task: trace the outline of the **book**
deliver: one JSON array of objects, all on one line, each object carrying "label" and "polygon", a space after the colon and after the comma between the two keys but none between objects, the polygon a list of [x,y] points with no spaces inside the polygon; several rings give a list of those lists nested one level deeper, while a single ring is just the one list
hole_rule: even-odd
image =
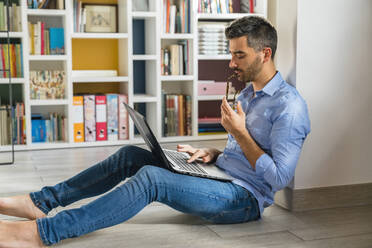
[{"label": "book", "polygon": [[128,119],[128,114],[126,109],[124,103],[128,103],[128,97],[127,95],[119,94],[118,97],[118,110],[119,114],[118,119],[118,128],[119,140],[124,140],[129,138]]},{"label": "book", "polygon": [[116,94],[108,94],[106,95],[107,103],[107,134],[108,140],[113,141],[119,140],[118,139],[118,95]]},{"label": "book", "polygon": [[106,106],[106,95],[96,95],[95,99],[96,101],[96,140],[98,141],[102,141],[107,140],[107,125]]},{"label": "book", "polygon": [[74,138],[74,142],[84,142],[84,112],[83,107],[84,101],[83,96],[73,96],[73,124]]},{"label": "book", "polygon": [[64,28],[51,28],[53,27],[49,28],[49,37],[50,49],[50,53],[55,55],[56,54],[63,54],[65,53],[64,46],[65,48],[64,39]]},{"label": "book", "polygon": [[95,102],[95,95],[84,95],[84,125],[85,141],[88,142],[92,142],[96,141],[96,124],[95,107],[96,109]]}]

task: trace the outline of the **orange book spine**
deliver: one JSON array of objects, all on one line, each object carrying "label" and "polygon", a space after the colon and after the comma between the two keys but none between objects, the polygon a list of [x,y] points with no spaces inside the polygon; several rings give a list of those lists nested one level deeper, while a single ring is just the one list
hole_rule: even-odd
[{"label": "orange book spine", "polygon": [[84,142],[84,118],[83,105],[84,101],[83,96],[74,96],[73,99],[73,120],[74,138],[74,142]]}]

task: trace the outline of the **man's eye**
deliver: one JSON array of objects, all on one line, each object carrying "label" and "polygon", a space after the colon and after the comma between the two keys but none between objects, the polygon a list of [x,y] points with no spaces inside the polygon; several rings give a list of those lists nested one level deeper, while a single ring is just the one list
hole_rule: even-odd
[{"label": "man's eye", "polygon": [[238,59],[242,59],[246,56],[244,55],[240,56],[237,56]]}]

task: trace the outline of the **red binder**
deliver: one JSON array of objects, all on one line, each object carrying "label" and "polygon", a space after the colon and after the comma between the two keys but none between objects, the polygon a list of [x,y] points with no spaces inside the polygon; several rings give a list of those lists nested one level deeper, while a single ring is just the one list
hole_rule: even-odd
[{"label": "red binder", "polygon": [[128,103],[128,99],[127,95],[121,94],[119,95],[118,96],[118,110],[119,116],[118,120],[119,130],[118,129],[119,136],[119,140],[123,140],[128,139],[128,114],[126,109],[124,105],[124,103]]},{"label": "red binder", "polygon": [[99,141],[107,140],[107,125],[106,106],[106,96],[104,95],[96,95],[96,100],[95,98],[96,106],[96,140]]}]

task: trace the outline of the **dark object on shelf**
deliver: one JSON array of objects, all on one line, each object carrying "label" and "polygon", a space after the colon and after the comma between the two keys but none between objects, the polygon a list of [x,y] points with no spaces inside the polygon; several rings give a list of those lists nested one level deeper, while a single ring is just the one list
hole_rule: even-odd
[{"label": "dark object on shelf", "polygon": [[[9,92],[9,102],[10,108],[7,107],[3,109],[0,108],[0,111],[7,111],[9,115],[12,110],[13,103],[12,88],[11,78],[10,67],[9,68],[5,68],[5,70],[0,69],[0,72],[6,71],[9,73],[7,73],[9,81],[8,85],[10,86],[8,88]],[[0,161],[0,165],[7,165],[14,164],[14,141],[13,126],[13,122],[11,122],[11,130],[10,128],[11,136],[10,135],[11,139],[10,138],[11,146],[11,161],[1,162]],[[5,3],[6,8],[7,20],[7,31],[1,31],[7,33],[6,39],[7,41],[6,45],[9,47],[10,45],[10,39],[9,32],[10,28],[9,11],[9,4],[10,6],[9,0],[5,0],[4,5]],[[10,65],[10,50],[9,48],[8,51],[8,65]]]}]

